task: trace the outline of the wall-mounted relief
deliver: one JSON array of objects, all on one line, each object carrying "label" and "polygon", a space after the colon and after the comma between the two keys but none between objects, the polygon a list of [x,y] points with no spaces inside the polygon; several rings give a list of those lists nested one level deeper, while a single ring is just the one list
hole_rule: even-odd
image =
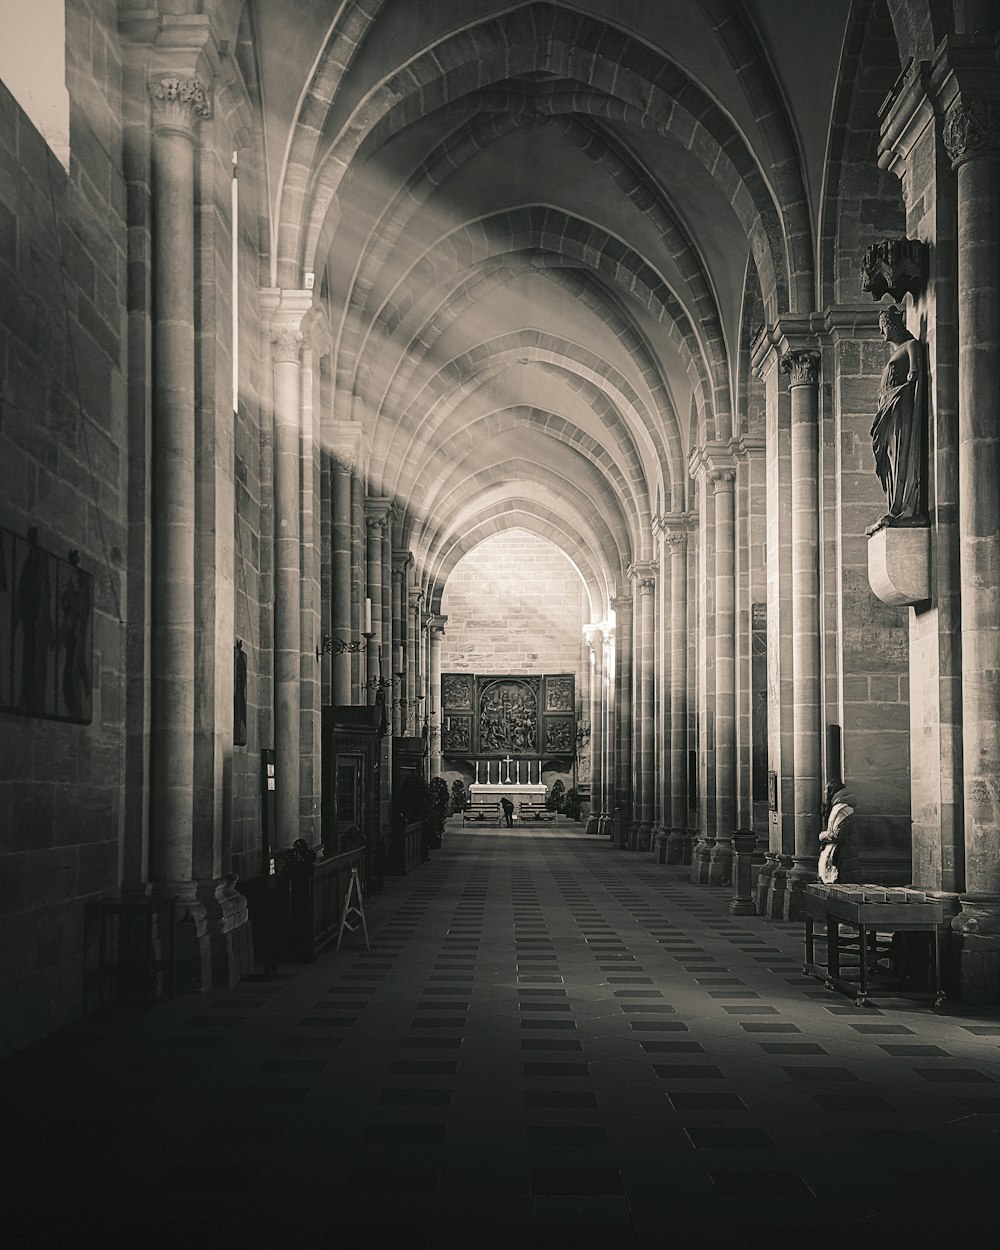
[{"label": "wall-mounted relief", "polygon": [[533,676],[454,673],[441,674],[443,724],[442,751],[446,754],[474,754],[478,758],[488,759],[509,754],[522,758],[549,755],[574,756],[577,749],[577,729],[575,717],[575,677],[571,674]]},{"label": "wall-mounted relief", "polygon": [[546,716],[544,723],[543,752],[549,754],[570,756],[574,754],[575,748],[575,722],[571,716]]},{"label": "wall-mounted relief", "polygon": [[446,710],[471,711],[473,707],[474,687],[475,679],[473,674],[467,673],[450,673],[442,675],[442,705]]},{"label": "wall-mounted relief", "polygon": [[469,754],[472,749],[472,715],[457,715],[445,713],[441,737],[442,751],[446,753],[454,753]]},{"label": "wall-mounted relief", "polygon": [[36,529],[31,528],[26,538],[5,529],[0,529],[0,709],[38,717],[88,724],[92,721],[93,682],[93,577],[79,566],[79,556],[74,550],[67,561],[38,546]]},{"label": "wall-mounted relief", "polygon": [[558,676],[546,676],[544,680],[545,694],[545,713],[574,712],[574,675],[560,675]]},{"label": "wall-mounted relief", "polygon": [[478,720],[478,754],[487,755],[509,752],[521,755],[532,754],[538,752],[538,723],[539,719],[538,678],[493,678],[481,677],[479,681]]}]

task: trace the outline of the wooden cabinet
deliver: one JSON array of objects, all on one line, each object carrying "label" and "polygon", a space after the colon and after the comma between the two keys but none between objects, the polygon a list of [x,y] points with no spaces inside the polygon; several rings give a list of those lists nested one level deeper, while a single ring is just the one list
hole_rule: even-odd
[{"label": "wooden cabinet", "polygon": [[384,706],[381,701],[374,705],[324,707],[322,715],[322,799],[321,822],[323,846],[327,857],[362,848],[364,864],[363,878],[368,889],[377,888],[383,864],[379,844],[379,796],[381,776],[380,760],[386,729]]},{"label": "wooden cabinet", "polygon": [[429,797],[425,776],[426,764],[426,740],[419,736],[393,738],[392,766],[392,814],[386,872],[392,875],[403,875],[427,858],[426,820]]}]

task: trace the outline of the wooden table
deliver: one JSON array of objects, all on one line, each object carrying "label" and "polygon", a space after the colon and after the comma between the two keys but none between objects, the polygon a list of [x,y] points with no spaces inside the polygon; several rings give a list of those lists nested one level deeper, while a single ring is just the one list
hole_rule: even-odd
[{"label": "wooden table", "polygon": [[[115,981],[115,999],[120,1002],[129,1000],[123,989],[128,986],[133,992],[132,998],[146,1008],[157,999],[157,978],[162,976],[164,996],[172,1000],[174,993],[175,926],[176,897],[106,898],[92,905],[99,918],[99,955],[98,978],[102,987],[109,980]],[[103,987],[100,996],[104,1002]]]},{"label": "wooden table", "polygon": [[[825,987],[855,997],[855,1004],[862,1007],[873,995],[869,985],[871,971],[877,966],[885,947],[879,945],[878,933],[925,932],[930,935],[932,950],[932,987],[930,991],[910,991],[901,986],[892,992],[893,997],[900,993],[933,1000],[934,1007],[940,1006],[945,996],[941,983],[943,939],[943,916],[941,904],[934,901],[866,901],[860,893],[856,899],[814,893],[812,887],[805,889],[805,960],[802,973],[823,979]],[[841,955],[854,949],[859,954],[859,982],[848,981],[841,974]],[[815,962],[815,942],[814,925],[818,919],[826,924],[826,967]],[[841,935],[841,925],[856,930],[854,934]]]}]

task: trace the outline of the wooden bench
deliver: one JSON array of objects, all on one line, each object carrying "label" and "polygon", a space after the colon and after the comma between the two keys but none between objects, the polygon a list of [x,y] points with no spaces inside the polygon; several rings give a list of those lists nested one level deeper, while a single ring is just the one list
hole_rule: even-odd
[{"label": "wooden bench", "polygon": [[519,805],[518,815],[521,822],[546,820],[554,821],[557,814],[555,810],[547,808],[544,802],[532,801],[522,801]]},{"label": "wooden bench", "polygon": [[462,811],[463,826],[472,823],[499,823],[500,815],[500,806],[498,801],[491,799],[473,799],[468,807]]}]

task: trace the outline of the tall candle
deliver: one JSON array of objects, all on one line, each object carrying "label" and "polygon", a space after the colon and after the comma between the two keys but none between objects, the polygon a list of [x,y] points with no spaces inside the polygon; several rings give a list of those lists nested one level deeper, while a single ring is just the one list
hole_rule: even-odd
[{"label": "tall candle", "polygon": [[370,635],[373,633],[372,626],[372,603],[371,599],[366,597],[364,604],[364,624],[362,632],[366,635]]},{"label": "tall candle", "polygon": [[394,671],[398,673],[402,673],[404,669],[403,650],[402,646],[398,646],[396,649],[396,667]]}]

